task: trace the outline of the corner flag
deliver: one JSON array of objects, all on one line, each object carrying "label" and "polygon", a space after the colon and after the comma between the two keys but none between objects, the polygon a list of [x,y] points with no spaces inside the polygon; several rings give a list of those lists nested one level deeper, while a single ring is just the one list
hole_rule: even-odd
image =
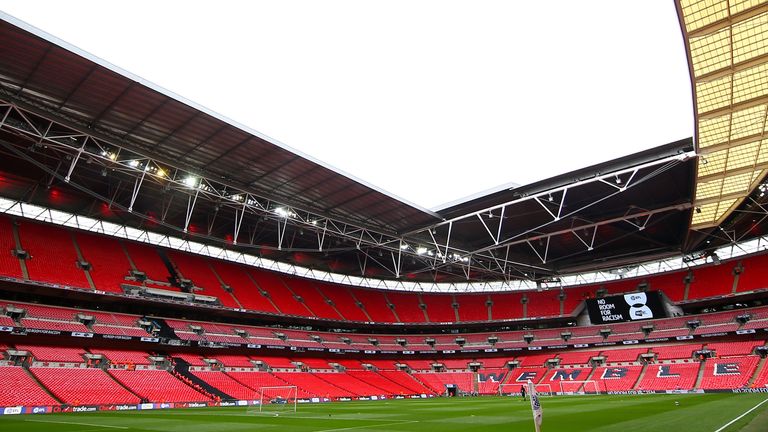
[{"label": "corner flag", "polygon": [[534,385],[530,379],[527,383],[528,387],[528,392],[529,394],[536,432],[541,432],[542,414],[542,409],[538,395]]}]

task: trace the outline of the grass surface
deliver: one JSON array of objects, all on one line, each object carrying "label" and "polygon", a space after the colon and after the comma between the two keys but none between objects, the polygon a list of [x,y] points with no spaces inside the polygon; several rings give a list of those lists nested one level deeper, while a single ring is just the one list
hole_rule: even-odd
[{"label": "grass surface", "polygon": [[[384,431],[534,431],[530,403],[507,397],[472,398],[415,400],[398,400],[371,402],[343,402],[327,404],[299,405],[297,413],[283,413],[279,415],[248,414],[245,408],[215,408],[120,412],[106,412],[13,416],[0,416],[0,431],[75,431],[86,432],[109,431],[167,431],[172,432],[213,431],[298,431],[303,432]],[[766,399],[766,394],[708,394],[704,395],[671,395],[542,397],[544,413],[542,431],[595,432],[615,431],[624,432],[650,431],[697,432],[714,432]],[[721,432],[768,431],[768,402]]]}]

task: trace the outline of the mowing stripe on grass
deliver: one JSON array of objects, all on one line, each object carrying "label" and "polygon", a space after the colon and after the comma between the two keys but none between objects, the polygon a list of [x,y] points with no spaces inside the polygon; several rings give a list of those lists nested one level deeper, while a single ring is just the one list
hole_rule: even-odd
[{"label": "mowing stripe on grass", "polygon": [[718,429],[714,432],[720,432],[724,430],[731,425],[744,417],[765,403],[768,402],[767,398],[752,408],[745,412],[739,416]]},{"label": "mowing stripe on grass", "polygon": [[365,428],[376,428],[388,426],[402,425],[407,424],[416,423],[420,422],[417,420],[402,420],[404,421],[386,423],[374,425],[365,425],[350,427],[341,428],[325,429],[316,432],[332,432],[353,430]]},{"label": "mowing stripe on grass", "polygon": [[90,426],[100,428],[128,429],[129,427],[120,426],[102,425],[90,423],[75,422],[55,421],[50,420],[46,420],[24,419],[28,422],[45,423],[63,424],[72,425],[77,425]]}]

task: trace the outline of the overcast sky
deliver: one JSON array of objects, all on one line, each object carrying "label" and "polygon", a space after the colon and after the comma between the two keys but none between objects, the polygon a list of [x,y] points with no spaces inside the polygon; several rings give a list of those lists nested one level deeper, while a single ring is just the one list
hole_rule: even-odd
[{"label": "overcast sky", "polygon": [[289,1],[72,1],[0,0],[0,9],[82,49],[407,201],[430,208],[509,183],[525,184],[693,135],[693,114],[686,55],[673,0],[622,1],[608,0],[527,2],[515,1],[365,1],[359,0]]}]

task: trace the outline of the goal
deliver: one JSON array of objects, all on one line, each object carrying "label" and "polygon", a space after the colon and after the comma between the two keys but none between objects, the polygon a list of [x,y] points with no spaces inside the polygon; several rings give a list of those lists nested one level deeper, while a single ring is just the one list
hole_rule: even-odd
[{"label": "goal", "polygon": [[259,388],[259,392],[260,396],[258,405],[251,407],[250,412],[267,413],[275,413],[275,414],[296,412],[297,406],[297,386],[268,386]]},{"label": "goal", "polygon": [[[519,396],[521,386],[526,386],[526,392],[527,390],[527,384],[519,383],[509,383],[505,384],[499,384],[499,396],[508,396],[512,395]],[[539,396],[552,396],[552,389],[550,384],[535,384],[534,386]]]},{"label": "goal", "polygon": [[581,381],[573,380],[560,380],[559,382],[561,394],[572,395],[599,395],[600,393],[599,387],[596,381],[592,380]]}]

